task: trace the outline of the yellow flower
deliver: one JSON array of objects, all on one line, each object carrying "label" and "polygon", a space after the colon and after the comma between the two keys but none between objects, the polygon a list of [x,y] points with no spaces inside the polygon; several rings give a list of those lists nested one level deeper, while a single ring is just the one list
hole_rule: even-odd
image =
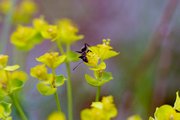
[{"label": "yellow flower", "polygon": [[48,116],[48,120],[66,120],[64,113],[60,112],[54,112]]},{"label": "yellow flower", "polygon": [[12,71],[11,78],[13,80],[19,80],[25,82],[28,78],[27,74],[25,72],[21,71],[14,71],[13,73]]},{"label": "yellow flower", "polygon": [[88,109],[84,109],[81,113],[81,119],[84,120],[110,120],[110,119],[115,117],[116,115],[117,117],[117,110],[113,102],[113,97],[111,96],[106,96],[108,97],[103,97],[102,101],[100,102],[93,102],[91,106],[93,108]]},{"label": "yellow flower", "polygon": [[51,39],[53,41],[57,39],[58,37],[58,31],[57,26],[53,25],[46,25],[42,31],[41,30],[41,35],[46,39]]},{"label": "yellow flower", "polygon": [[62,19],[56,24],[58,24],[58,28],[59,32],[60,42],[67,44],[71,44],[76,41],[83,39],[83,35],[77,35],[78,31],[78,30],[77,26],[73,24],[71,20],[67,19]]},{"label": "yellow flower", "polygon": [[34,29],[30,27],[18,26],[15,32],[13,34],[12,32],[11,39],[11,43],[17,47],[18,48],[24,50],[29,50],[33,48],[36,42],[36,38],[35,37],[36,33],[35,29]]},{"label": "yellow flower", "polygon": [[105,60],[118,55],[119,53],[113,50],[113,49],[110,45],[110,39],[103,39],[102,41],[104,42],[102,44],[98,44],[98,45],[90,47],[89,49],[101,59],[101,60]]},{"label": "yellow flower", "polygon": [[37,18],[33,20],[33,25],[36,30],[41,32],[48,24],[44,19],[44,17],[42,16],[39,18]]},{"label": "yellow flower", "polygon": [[0,69],[4,68],[5,67],[6,67],[8,61],[8,57],[9,56],[5,55],[0,54]]},{"label": "yellow flower", "polygon": [[35,59],[40,62],[45,64],[46,65],[50,68],[55,69],[56,68],[65,61],[66,57],[65,55],[61,55],[60,57],[58,52],[49,52],[51,53],[46,53],[38,58]]},{"label": "yellow flower", "polygon": [[98,55],[92,52],[87,52],[86,55],[88,62],[85,64],[90,66],[93,67],[94,67],[98,65],[99,57]]},{"label": "yellow flower", "polygon": [[43,64],[39,65],[38,65],[30,69],[32,70],[30,72],[31,76],[32,76],[40,80],[46,81],[48,78],[48,74],[46,66]]},{"label": "yellow flower", "polygon": [[138,115],[133,115],[129,117],[128,116],[127,120],[142,120],[142,118]]}]

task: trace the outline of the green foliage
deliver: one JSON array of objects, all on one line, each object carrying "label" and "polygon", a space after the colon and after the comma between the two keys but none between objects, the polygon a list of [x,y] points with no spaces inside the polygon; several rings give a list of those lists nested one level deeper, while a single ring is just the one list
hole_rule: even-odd
[{"label": "green foliage", "polygon": [[15,65],[11,66],[7,66],[3,69],[6,71],[13,71],[17,70],[20,66],[18,65]]},{"label": "green foliage", "polygon": [[174,104],[174,109],[175,109],[180,112],[180,101],[179,92],[176,92],[176,100]]},{"label": "green foliage", "polygon": [[12,104],[8,103],[1,101],[0,104],[0,119],[5,120],[12,120],[11,116],[10,118],[11,110],[11,105]]},{"label": "green foliage", "polygon": [[66,53],[67,57],[66,60],[69,62],[74,62],[79,60],[78,56],[79,58],[79,55],[73,51],[69,51]]},{"label": "green foliage", "polygon": [[55,88],[40,82],[40,83],[37,84],[37,89],[39,92],[40,93],[43,95],[47,95],[46,96],[54,94],[56,92],[57,88]]},{"label": "green foliage", "polygon": [[63,85],[66,79],[63,75],[58,75],[60,76],[56,76],[55,86],[58,86],[56,87]]},{"label": "green foliage", "polygon": [[98,77],[94,78],[87,74],[85,74],[85,78],[88,84],[92,85],[93,86],[97,86],[95,87],[100,86],[101,86],[113,79],[112,74],[109,72],[103,72],[101,76],[102,77]]}]

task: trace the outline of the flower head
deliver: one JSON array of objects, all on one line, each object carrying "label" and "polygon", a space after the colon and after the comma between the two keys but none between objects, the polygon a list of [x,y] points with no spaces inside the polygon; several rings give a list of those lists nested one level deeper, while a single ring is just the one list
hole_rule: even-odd
[{"label": "flower head", "polygon": [[36,30],[40,32],[44,29],[45,29],[45,28],[48,24],[44,19],[44,17],[42,16],[39,18],[37,18],[33,20],[33,26]]},{"label": "flower head", "polygon": [[48,120],[66,120],[64,113],[60,112],[55,112],[51,113],[48,117]]},{"label": "flower head", "polygon": [[60,42],[67,44],[71,44],[76,41],[83,39],[83,35],[77,35],[78,31],[78,30],[77,26],[73,24],[71,20],[67,19],[60,19],[62,20],[58,21],[58,28],[59,32]]},{"label": "flower head", "polygon": [[31,68],[31,73],[30,71],[31,75],[32,76],[40,80],[46,81],[48,78],[48,74],[46,66],[43,64],[39,65],[34,66],[36,67]]},{"label": "flower head", "polygon": [[119,53],[113,50],[113,49],[110,45],[110,39],[103,39],[102,41],[104,42],[102,44],[98,44],[98,45],[90,47],[89,49],[101,59],[101,60],[105,60],[118,55]]},{"label": "flower head", "polygon": [[56,68],[65,61],[66,57],[65,55],[61,55],[60,57],[58,52],[49,52],[51,53],[46,53],[38,58],[36,58],[36,60],[46,65],[50,68],[55,69]]},{"label": "flower head", "polygon": [[57,26],[53,25],[47,25],[43,27],[45,28],[41,31],[41,35],[46,39],[51,39],[53,41],[57,39],[59,35],[58,34],[58,30]]},{"label": "flower head", "polygon": [[100,102],[93,102],[91,106],[93,108],[88,109],[84,109],[81,113],[81,119],[84,120],[96,120],[94,119],[101,120],[109,120],[117,115],[117,110],[113,102],[113,97],[111,96],[106,96],[108,97],[103,97],[102,101]]},{"label": "flower head", "polygon": [[13,34],[12,32],[11,39],[11,43],[17,47],[18,48],[24,50],[28,50],[32,49],[35,45],[35,44],[39,42],[40,40],[36,38],[36,34],[37,34],[36,30],[30,27],[18,26],[15,32]]}]

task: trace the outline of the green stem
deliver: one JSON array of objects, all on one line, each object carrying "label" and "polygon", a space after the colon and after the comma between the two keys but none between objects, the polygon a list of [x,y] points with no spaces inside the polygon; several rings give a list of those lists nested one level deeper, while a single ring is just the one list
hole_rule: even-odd
[{"label": "green stem", "polygon": [[19,114],[22,120],[28,120],[19,102],[17,98],[14,93],[10,95],[11,98],[15,106],[15,107]]},{"label": "green stem", "polygon": [[[67,77],[68,75],[67,81],[67,85],[66,83],[67,87],[67,90],[68,94],[67,92],[68,106],[68,120],[73,120],[73,110],[72,95],[72,90],[71,75],[70,64],[67,60],[65,64],[66,65]],[[59,50],[62,54],[66,54],[65,53],[62,46],[60,42],[58,41],[57,43]],[[70,47],[68,44],[66,47],[66,52],[69,52],[70,48]]]},{"label": "green stem", "polygon": [[3,29],[1,36],[1,38],[0,42],[1,40],[0,50],[1,52],[6,50],[4,48],[7,44],[8,39],[11,26],[12,22],[12,18],[15,7],[16,4],[18,0],[11,0],[11,5],[10,9],[7,14],[4,21],[4,25],[2,31]]},{"label": "green stem", "polygon": [[66,62],[66,66],[68,78],[67,81],[67,85],[68,99],[68,116],[69,120],[73,120],[73,112],[72,108],[73,104],[72,103],[72,89],[71,85],[72,87],[71,83],[72,85],[71,81],[71,77],[70,66],[69,62]]},{"label": "green stem", "polygon": [[97,89],[96,93],[96,97],[95,101],[98,102],[100,97],[101,87],[102,86],[98,86]]},{"label": "green stem", "polygon": [[[61,110],[60,101],[58,96],[58,92],[56,91],[54,95],[55,98],[58,111],[61,112]],[[53,83],[52,81],[52,86],[55,87],[56,87],[55,84],[55,78],[56,76],[55,69],[52,69],[52,72],[54,79]]]},{"label": "green stem", "polygon": [[56,101],[58,112],[61,112],[60,100],[59,99],[57,91],[56,91],[54,95]]}]

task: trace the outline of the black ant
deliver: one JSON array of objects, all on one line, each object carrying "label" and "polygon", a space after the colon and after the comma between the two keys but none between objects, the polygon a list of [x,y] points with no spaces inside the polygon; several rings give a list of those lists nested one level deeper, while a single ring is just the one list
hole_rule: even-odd
[{"label": "black ant", "polygon": [[83,47],[82,46],[81,51],[76,51],[76,52],[81,54],[82,55],[78,57],[83,60],[83,61],[78,64],[73,70],[74,70],[83,62],[84,62],[88,63],[88,59],[87,59],[86,55],[88,52],[92,52],[88,49],[89,46],[86,42]]}]

